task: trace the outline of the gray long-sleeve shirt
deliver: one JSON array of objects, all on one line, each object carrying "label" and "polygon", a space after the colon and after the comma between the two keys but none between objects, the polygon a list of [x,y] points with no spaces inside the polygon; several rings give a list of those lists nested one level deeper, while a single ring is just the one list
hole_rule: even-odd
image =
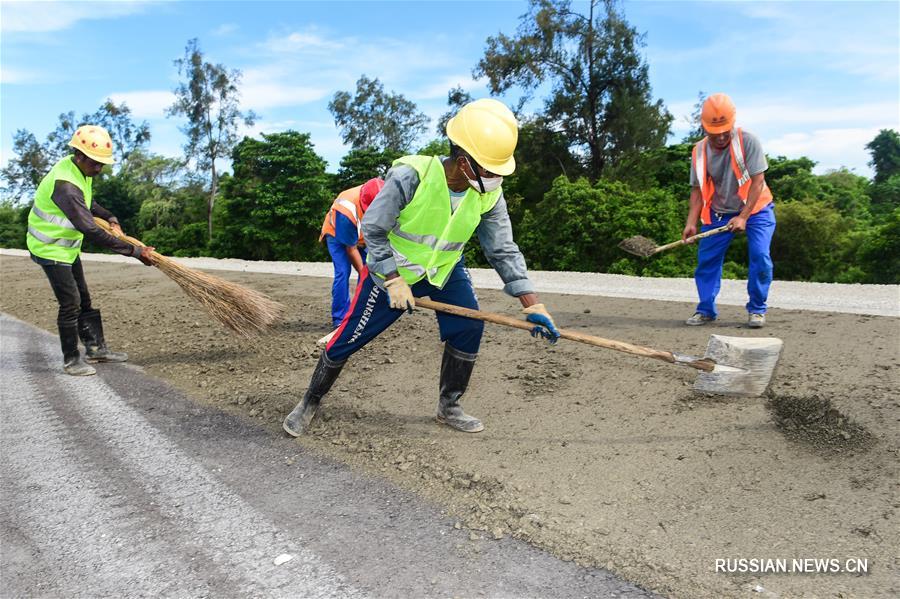
[{"label": "gray long-sleeve shirt", "polygon": [[[412,201],[419,183],[419,177],[415,169],[407,165],[399,165],[390,169],[386,175],[384,188],[376,197],[362,218],[361,225],[368,252],[367,263],[370,270],[376,274],[386,275],[397,270],[395,257],[387,236],[396,224],[400,211]],[[513,238],[511,223],[503,193],[492,209],[483,215],[476,232],[483,251],[488,261],[504,282],[504,292],[515,297],[534,292],[534,287],[528,278],[525,260]],[[381,284],[379,277],[374,277],[376,284]],[[451,196],[448,201],[454,202]]]},{"label": "gray long-sleeve shirt", "polygon": [[98,226],[93,220],[93,216],[97,216],[111,223],[118,223],[116,217],[109,211],[96,202],[92,202],[91,209],[87,208],[82,191],[75,185],[67,181],[56,180],[51,198],[77,230],[81,232],[90,241],[123,255],[135,257],[140,255],[141,249],[111,235]]}]

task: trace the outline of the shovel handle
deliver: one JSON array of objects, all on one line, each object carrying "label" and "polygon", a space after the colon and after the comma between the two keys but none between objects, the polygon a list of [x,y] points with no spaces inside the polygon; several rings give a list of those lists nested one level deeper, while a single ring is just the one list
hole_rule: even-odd
[{"label": "shovel handle", "polygon": [[[674,354],[670,352],[603,338],[578,332],[560,329],[560,336],[566,339],[634,355],[656,359],[670,363],[682,364],[700,370],[711,372],[715,367],[715,363],[709,360],[701,359],[691,361],[677,360]],[[531,331],[535,325],[526,321],[505,315],[467,308],[438,302],[423,298],[416,298],[416,306],[464,317],[483,321],[519,329]]]},{"label": "shovel handle", "polygon": [[682,245],[698,240],[724,232],[729,231],[729,225],[723,225],[723,226],[701,233],[689,237],[683,240],[680,240],[656,247],[653,251],[654,254]]}]

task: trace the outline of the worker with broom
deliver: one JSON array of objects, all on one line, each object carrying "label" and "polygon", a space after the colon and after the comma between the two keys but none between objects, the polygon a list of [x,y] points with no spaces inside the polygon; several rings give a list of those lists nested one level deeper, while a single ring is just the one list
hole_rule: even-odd
[{"label": "worker with broom", "polygon": [[106,346],[100,311],[93,308],[80,259],[82,242],[85,237],[92,242],[121,254],[137,258],[147,265],[152,265],[152,247],[136,247],[105,232],[93,220],[94,215],[109,221],[118,233],[122,231],[115,216],[92,199],[92,180],[101,172],[104,165],[114,163],[112,140],[104,127],[85,125],[77,129],[68,145],[74,149],[74,153],[57,162],[39,184],[28,219],[26,239],[32,260],[43,267],[59,305],[57,322],[64,361],[64,371],[71,375],[82,376],[95,374],[95,369],[82,360],[78,347],[79,337],[85,345],[87,362],[125,362],[127,354],[112,351]]},{"label": "worker with broom", "polygon": [[701,109],[701,123],[707,135],[694,146],[692,156],[690,209],[682,236],[684,241],[697,233],[697,219],[701,219],[703,232],[727,225],[729,231],[700,239],[695,280],[700,300],[695,312],[685,323],[690,326],[704,325],[717,319],[715,300],[719,291],[724,258],[734,234],[745,231],[748,241],[749,267],[747,287],[750,301],[746,304],[749,328],[760,328],[765,325],[766,304],[773,273],[770,247],[776,224],[771,192],[766,184],[764,173],[768,167],[760,142],[754,135],[735,126],[736,109],[731,99],[726,94],[716,93],[706,98]]},{"label": "worker with broom", "polygon": [[[295,437],[306,431],[325,395],[337,379],[347,359],[390,326],[406,311],[412,313],[417,297],[428,296],[439,302],[477,309],[477,298],[463,259],[463,246],[476,231],[486,257],[505,283],[504,292],[519,299],[527,320],[534,325],[532,333],[554,342],[560,335],[549,312],[539,301],[528,278],[525,261],[513,239],[511,225],[501,186],[503,178],[515,170],[514,152],[519,131],[515,116],[504,104],[492,99],[481,99],[463,106],[445,127],[450,143],[450,157],[408,156],[396,160],[386,177],[385,185],[362,219],[362,230],[368,247],[367,268],[346,317],[320,356],[303,399],[285,419],[282,427]],[[444,350],[440,374],[437,421],[461,431],[475,433],[484,429],[480,420],[464,412],[459,401],[469,385],[484,328],[480,321],[438,312],[437,319]],[[391,392],[403,394],[400,381]]]},{"label": "worker with broom", "polygon": [[332,304],[331,308],[332,332],[319,340],[320,345],[327,343],[336,331],[348,311],[350,304],[349,280],[351,275],[351,269],[357,272],[357,286],[362,279],[365,256],[365,245],[361,229],[361,219],[371,203],[384,186],[384,181],[379,178],[374,178],[361,185],[343,191],[337,196],[325,217],[322,227],[319,241],[325,240],[334,268],[334,277],[332,285]]}]

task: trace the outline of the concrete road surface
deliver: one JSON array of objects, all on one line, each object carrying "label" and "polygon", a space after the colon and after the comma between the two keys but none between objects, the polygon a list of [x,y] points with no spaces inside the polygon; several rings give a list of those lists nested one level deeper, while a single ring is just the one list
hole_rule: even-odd
[{"label": "concrete road surface", "polygon": [[354,474],[338,464],[307,454],[296,443],[226,414],[190,402],[173,389],[130,365],[98,365],[99,376],[76,378],[62,374],[58,339],[5,315],[0,315],[0,398],[3,412],[0,445],[0,597],[91,597],[110,596],[247,597],[647,597],[652,596],[600,570],[586,569],[557,559],[514,539],[474,540],[436,508],[384,482]]}]

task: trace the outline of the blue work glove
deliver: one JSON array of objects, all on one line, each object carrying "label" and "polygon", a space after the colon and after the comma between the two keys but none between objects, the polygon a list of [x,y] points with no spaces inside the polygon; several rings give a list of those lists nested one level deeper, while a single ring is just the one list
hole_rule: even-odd
[{"label": "blue work glove", "polygon": [[548,340],[551,344],[555,344],[560,337],[560,333],[555,324],[551,316],[542,303],[535,304],[523,309],[522,313],[526,315],[527,321],[536,325],[531,332],[532,337],[540,336]]}]

